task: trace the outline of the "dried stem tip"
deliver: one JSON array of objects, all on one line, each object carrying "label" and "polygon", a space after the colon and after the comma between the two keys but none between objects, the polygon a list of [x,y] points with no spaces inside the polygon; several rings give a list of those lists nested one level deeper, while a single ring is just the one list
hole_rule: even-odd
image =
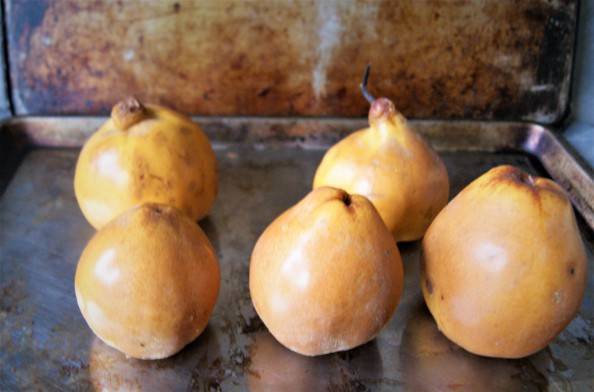
[{"label": "dried stem tip", "polygon": [[366,100],[371,104],[375,101],[375,97],[368,91],[367,86],[368,81],[370,73],[370,65],[369,63],[366,67],[360,87],[362,93]]},{"label": "dried stem tip", "polygon": [[115,105],[112,110],[111,117],[116,127],[123,130],[126,130],[146,117],[146,109],[138,99],[134,97],[128,97]]}]

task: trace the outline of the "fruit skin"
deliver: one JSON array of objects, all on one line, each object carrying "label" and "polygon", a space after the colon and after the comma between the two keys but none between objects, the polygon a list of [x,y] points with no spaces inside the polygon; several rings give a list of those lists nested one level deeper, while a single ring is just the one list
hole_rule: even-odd
[{"label": "fruit skin", "polygon": [[256,311],[273,336],[286,347],[301,354],[312,356],[350,349],[374,338],[392,315],[400,298],[403,282],[402,262],[394,240],[371,203],[364,197],[328,187],[323,187],[312,191],[304,199],[281,215],[270,224],[257,241],[251,257],[249,282],[251,297]]},{"label": "fruit skin", "polygon": [[153,202],[171,205],[183,211],[192,219],[197,220],[207,215],[213,205],[217,192],[217,181],[216,158],[207,137],[198,126],[188,118],[168,109],[153,105],[145,106],[130,98],[114,106],[111,118],[87,141],[81,152],[77,163],[74,182],[75,194],[82,212],[91,225],[98,229],[127,209],[146,202]]},{"label": "fruit skin", "polygon": [[370,127],[353,133],[336,144],[327,151],[316,172],[313,184],[314,189],[324,185],[343,189],[348,192],[365,196],[372,202],[397,241],[409,241],[421,238],[432,220],[448,201],[449,189],[449,180],[445,166],[438,156],[420,136],[410,129],[404,117],[397,112],[392,102],[384,97],[374,100],[369,113]]},{"label": "fruit skin", "polygon": [[169,206],[154,204],[144,204],[121,215],[95,234],[84,250],[78,264],[75,277],[75,289],[77,301],[82,314],[94,333],[106,343],[132,357],[143,359],[157,359],[171,356],[197,337],[205,328],[217,299],[220,283],[220,272],[217,257],[207,237],[198,226],[179,211]]},{"label": "fruit skin", "polygon": [[487,172],[470,184],[443,209],[430,226],[423,241],[423,253],[421,285],[425,300],[440,330],[450,339],[472,353],[491,357],[514,358],[524,357],[542,349],[571,321],[577,312],[584,294],[587,272],[585,249],[578,230],[571,204],[563,190],[551,180],[532,177],[512,166],[499,166]]}]

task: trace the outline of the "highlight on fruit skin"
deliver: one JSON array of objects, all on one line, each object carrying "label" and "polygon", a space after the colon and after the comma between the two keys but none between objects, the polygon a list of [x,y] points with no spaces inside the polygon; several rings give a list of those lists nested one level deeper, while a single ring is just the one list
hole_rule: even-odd
[{"label": "highlight on fruit skin", "polygon": [[84,145],[77,162],[74,181],[75,194],[82,212],[91,225],[99,229],[116,216],[130,208],[148,202],[168,204],[181,210],[194,220],[201,219],[209,213],[215,200],[217,192],[217,178],[216,159],[208,138],[197,124],[190,119],[174,111],[155,105],[145,105],[131,96],[115,105],[109,118],[89,139]]},{"label": "highlight on fruit skin", "polygon": [[475,180],[458,194],[439,214],[428,229],[423,241],[421,285],[425,301],[439,328],[449,339],[470,352],[488,357],[515,358],[528,356],[546,347],[574,318],[582,301],[586,284],[587,266],[585,248],[580,236],[571,202],[561,187],[549,179],[531,176],[512,166],[504,165],[492,169]]},{"label": "highlight on fruit skin", "polygon": [[148,203],[129,210],[106,225],[93,236],[82,253],[75,273],[75,292],[80,311],[91,329],[104,342],[131,357],[142,359],[159,359],[173,355],[201,334],[207,324],[217,299],[220,285],[220,271],[216,254],[207,237],[197,225],[178,210],[170,206]]},{"label": "highlight on fruit skin", "polygon": [[312,356],[350,349],[372,340],[392,316],[399,301],[403,285],[403,266],[395,241],[371,203],[363,196],[349,194],[342,190],[322,186],[312,191],[302,200],[275,219],[262,234],[255,245],[250,262],[249,284],[251,297],[256,311],[273,336],[286,347],[301,354]]},{"label": "highlight on fruit skin", "polygon": [[386,98],[375,99],[366,88],[369,71],[368,65],[361,86],[362,93],[371,105],[369,112],[369,127],[355,132],[341,140],[326,152],[315,174],[313,188],[328,186],[339,188],[351,193],[365,196],[372,202],[397,241],[409,241],[421,238],[432,220],[448,201],[449,189],[449,181],[446,168],[440,158],[424,140],[409,127],[406,120],[396,109],[392,101]]}]

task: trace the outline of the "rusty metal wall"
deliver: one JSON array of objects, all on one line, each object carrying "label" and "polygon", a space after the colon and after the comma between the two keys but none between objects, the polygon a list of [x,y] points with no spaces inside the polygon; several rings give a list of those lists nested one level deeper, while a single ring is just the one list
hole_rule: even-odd
[{"label": "rusty metal wall", "polygon": [[577,5],[577,0],[322,0],[318,1],[234,0],[137,1],[85,0],[5,0],[13,102],[17,114],[106,114],[114,101],[131,92],[146,100],[161,103],[191,114],[210,115],[316,116],[365,116],[368,107],[356,87],[366,62],[373,63],[371,90],[392,98],[405,115],[418,118],[519,119],[550,123],[561,119],[567,107]]}]

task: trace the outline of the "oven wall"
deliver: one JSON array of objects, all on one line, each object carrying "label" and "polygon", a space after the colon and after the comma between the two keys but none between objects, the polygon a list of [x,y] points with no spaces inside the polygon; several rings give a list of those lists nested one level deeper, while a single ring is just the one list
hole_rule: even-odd
[{"label": "oven wall", "polygon": [[510,120],[527,120],[550,124],[560,121],[567,113],[578,0],[455,0],[327,0],[323,1],[219,0],[151,1],[5,0],[12,103],[17,115],[62,114],[106,114],[115,101],[131,93],[145,100],[170,106],[189,114],[235,116],[302,116],[357,117],[366,115],[368,106],[357,89],[365,64],[372,63],[371,91],[391,98],[406,116],[416,118]]},{"label": "oven wall", "polygon": [[588,160],[590,164],[594,166],[594,38],[594,0],[584,0],[580,3],[579,28],[576,50],[576,61],[572,85],[572,114],[571,123],[565,134],[570,142],[582,156]]}]

